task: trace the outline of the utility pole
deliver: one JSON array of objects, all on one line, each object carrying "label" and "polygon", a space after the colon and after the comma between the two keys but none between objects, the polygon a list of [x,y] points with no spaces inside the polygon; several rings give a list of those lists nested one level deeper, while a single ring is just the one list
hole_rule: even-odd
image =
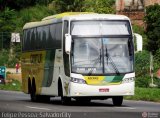
[{"label": "utility pole", "polygon": [[153,75],[153,68],[154,70],[153,65],[153,55],[151,51],[150,54],[150,72],[151,80],[150,87],[156,87],[158,86],[154,84]]},{"label": "utility pole", "polygon": [[150,54],[150,70],[151,82],[150,86],[153,86],[153,56],[151,51]]}]

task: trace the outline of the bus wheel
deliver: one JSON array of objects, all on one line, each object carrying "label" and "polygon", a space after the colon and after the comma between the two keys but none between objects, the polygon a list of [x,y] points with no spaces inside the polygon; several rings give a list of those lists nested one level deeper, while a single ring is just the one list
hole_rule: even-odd
[{"label": "bus wheel", "polygon": [[35,80],[33,78],[32,82],[31,91],[30,93],[31,101],[35,102],[36,100],[37,102],[36,89]]},{"label": "bus wheel", "polygon": [[36,101],[39,102],[49,102],[50,100],[50,96],[40,95],[36,95]]},{"label": "bus wheel", "polygon": [[71,99],[72,98],[68,97],[61,96],[61,103],[64,105],[69,105],[71,101]]},{"label": "bus wheel", "polygon": [[121,106],[123,101],[123,96],[116,96],[112,98],[113,104],[115,106]]},{"label": "bus wheel", "polygon": [[64,105],[70,104],[71,100],[71,98],[69,97],[64,97],[63,94],[63,90],[61,81],[59,81],[58,84],[58,94],[61,98],[61,103]]},{"label": "bus wheel", "polygon": [[43,95],[39,95],[42,97],[40,97],[42,102],[50,102],[50,96]]}]

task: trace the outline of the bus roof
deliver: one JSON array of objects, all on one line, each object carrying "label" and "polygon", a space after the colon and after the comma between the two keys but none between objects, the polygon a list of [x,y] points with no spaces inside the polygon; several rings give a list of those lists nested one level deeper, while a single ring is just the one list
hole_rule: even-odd
[{"label": "bus roof", "polygon": [[59,19],[67,16],[79,15],[82,14],[80,15],[85,14],[95,14],[97,13],[89,12],[65,12],[63,13],[54,15],[43,18],[42,21],[44,20],[57,19],[55,18]]},{"label": "bus roof", "polygon": [[23,28],[23,29],[27,29],[39,26],[48,25],[46,24],[51,24],[59,20],[129,20],[129,18],[128,17],[123,15],[109,14],[101,14],[89,12],[66,12],[64,13],[58,14],[46,17],[41,20],[42,21],[36,22],[30,22],[25,24]]}]

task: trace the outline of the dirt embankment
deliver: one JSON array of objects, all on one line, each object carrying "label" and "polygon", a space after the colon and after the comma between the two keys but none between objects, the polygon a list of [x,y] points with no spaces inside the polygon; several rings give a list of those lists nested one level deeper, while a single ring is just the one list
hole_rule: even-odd
[{"label": "dirt embankment", "polygon": [[21,71],[21,69],[18,70],[18,73],[16,73],[16,69],[14,68],[6,68],[6,73],[7,71],[6,78],[6,83],[11,82],[12,82],[13,78],[15,80],[21,81],[19,82],[22,82]]}]

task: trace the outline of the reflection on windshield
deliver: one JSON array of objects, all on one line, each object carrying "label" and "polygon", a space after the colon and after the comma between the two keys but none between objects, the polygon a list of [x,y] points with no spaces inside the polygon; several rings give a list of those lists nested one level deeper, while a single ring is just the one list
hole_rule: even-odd
[{"label": "reflection on windshield", "polygon": [[133,51],[130,46],[132,45],[127,43],[129,43],[128,38],[75,38],[77,39],[73,39],[73,43],[72,62],[72,72],[78,73],[95,74],[100,74],[104,73],[108,74],[117,73],[115,74],[131,72],[133,71],[133,53],[128,51]]},{"label": "reflection on windshield", "polygon": [[81,38],[79,39],[74,39],[73,53],[72,60],[72,69],[74,72],[83,73],[87,73],[91,71],[91,70],[95,73],[102,73],[102,64],[101,64],[102,62],[100,57],[101,53],[102,44],[101,43],[101,39],[89,39]]},{"label": "reflection on windshield", "polygon": [[132,60],[130,60],[129,52],[129,48],[130,48],[132,47],[128,47],[128,38],[104,38],[103,41],[103,45],[105,50],[104,51],[105,55],[106,54],[108,55],[104,57],[104,59],[105,65],[104,63],[105,68],[105,72],[108,73],[113,73],[113,71],[116,71],[116,73],[122,73],[131,72],[133,69],[133,56],[131,55],[132,56]]},{"label": "reflection on windshield", "polygon": [[129,22],[127,21],[74,21],[73,23],[72,21],[71,27],[71,31],[72,35],[86,35],[84,36],[91,35],[97,35],[95,36],[100,35],[130,35]]}]

